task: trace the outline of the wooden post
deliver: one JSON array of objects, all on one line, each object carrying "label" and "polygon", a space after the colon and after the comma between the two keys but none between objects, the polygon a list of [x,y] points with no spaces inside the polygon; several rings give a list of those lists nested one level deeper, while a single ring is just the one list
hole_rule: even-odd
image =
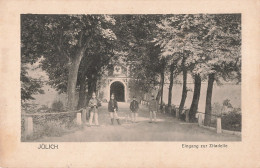
[{"label": "wooden post", "polygon": [[171,115],[172,111],[172,106],[170,106],[172,105],[168,106],[168,113],[170,113]]},{"label": "wooden post", "polygon": [[82,124],[82,119],[80,111],[78,114],[77,112],[77,124],[80,125]]},{"label": "wooden post", "polygon": [[179,116],[179,109],[180,108],[176,109],[176,117],[178,120]]},{"label": "wooden post", "polygon": [[28,136],[33,134],[33,120],[31,116],[26,116],[25,119],[25,136]]},{"label": "wooden post", "polygon": [[221,120],[221,118],[219,116],[217,119],[217,133],[222,133]]},{"label": "wooden post", "polygon": [[165,115],[166,108],[165,110],[165,105],[163,105],[163,112]]},{"label": "wooden post", "polygon": [[198,115],[198,125],[201,126],[202,124],[202,114],[200,112]]},{"label": "wooden post", "polygon": [[185,113],[185,121],[188,122],[189,122],[189,110],[186,110]]},{"label": "wooden post", "polygon": [[85,109],[83,109],[82,112],[82,116],[81,120],[82,118],[82,123],[85,124],[86,122],[86,114],[87,110]]}]

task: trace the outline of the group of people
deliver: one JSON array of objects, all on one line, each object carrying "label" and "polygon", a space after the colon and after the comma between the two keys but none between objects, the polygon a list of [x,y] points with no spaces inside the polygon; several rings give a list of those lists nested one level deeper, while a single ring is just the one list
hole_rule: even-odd
[{"label": "group of people", "polygon": [[[89,122],[89,126],[92,126],[93,119],[94,117],[95,125],[98,126],[99,126],[98,117],[98,109],[101,105],[101,102],[96,98],[96,94],[94,93],[93,92],[92,97],[89,101],[88,105],[90,114]],[[113,94],[111,94],[110,100],[108,103],[108,111],[110,115],[111,124],[113,125],[116,119],[118,125],[122,125],[121,124],[120,120],[117,114],[118,110],[118,104],[116,100],[115,99],[115,95]],[[128,119],[131,115],[131,122],[137,122],[138,111],[139,109],[139,104],[134,95],[133,99],[130,104],[130,110],[131,114],[126,114]],[[149,103],[150,120],[149,123],[156,122],[156,113],[158,110],[158,103],[155,99],[153,95]]]}]

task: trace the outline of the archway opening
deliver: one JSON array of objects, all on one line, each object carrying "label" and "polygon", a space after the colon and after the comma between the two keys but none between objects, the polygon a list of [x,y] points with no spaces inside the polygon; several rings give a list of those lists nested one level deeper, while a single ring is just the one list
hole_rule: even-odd
[{"label": "archway opening", "polygon": [[122,83],[118,81],[114,82],[113,82],[110,87],[110,97],[112,93],[113,94],[115,95],[115,100],[117,100],[119,102],[125,102],[125,89],[123,83]]}]

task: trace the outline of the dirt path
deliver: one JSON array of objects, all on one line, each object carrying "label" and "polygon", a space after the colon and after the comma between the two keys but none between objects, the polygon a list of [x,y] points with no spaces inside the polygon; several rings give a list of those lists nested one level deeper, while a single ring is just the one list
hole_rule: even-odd
[{"label": "dirt path", "polygon": [[117,123],[111,126],[110,122],[109,115],[107,111],[107,104],[104,104],[99,113],[99,119],[100,127],[96,127],[94,126],[90,127],[84,126],[84,128],[75,132],[64,135],[60,137],[45,137],[36,141],[43,142],[83,142],[90,141],[94,142],[101,141],[99,142],[114,141],[240,141],[241,137],[233,135],[225,134],[218,134],[213,131],[198,127],[198,124],[193,124],[182,122],[166,114],[157,113],[158,123],[148,123],[149,119],[149,115],[147,107],[142,106],[139,111],[138,123],[125,123],[125,116],[128,111],[129,112],[128,104],[119,104],[119,112],[118,114],[121,119],[122,126],[117,125]]}]

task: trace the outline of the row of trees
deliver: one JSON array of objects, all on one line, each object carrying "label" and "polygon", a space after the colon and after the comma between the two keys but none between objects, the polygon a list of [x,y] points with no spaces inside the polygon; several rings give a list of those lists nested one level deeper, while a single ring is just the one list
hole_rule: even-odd
[{"label": "row of trees", "polygon": [[134,61],[133,76],[135,80],[131,86],[143,91],[141,94],[149,92],[155,87],[159,88],[156,98],[162,103],[164,82],[168,76],[169,82],[168,106],[171,107],[172,103],[172,91],[174,79],[179,76],[182,76],[182,85],[183,83],[182,96],[179,106],[179,111],[183,110],[187,95],[187,77],[189,73],[194,78],[194,86],[193,99],[190,107],[189,114],[190,122],[194,122],[199,103],[201,86],[202,81],[208,80],[208,85],[206,99],[206,106],[205,111],[206,115],[205,124],[209,126],[211,115],[211,102],[213,90],[213,86],[215,82],[219,83],[226,81],[241,82],[241,16],[236,14],[216,15],[206,15],[200,14],[196,15],[137,15],[127,18],[129,25],[123,27],[129,31],[124,33],[132,35],[127,38],[131,51],[128,57],[128,61]]},{"label": "row of trees", "polygon": [[22,60],[27,60],[26,63],[34,64],[39,58],[43,58],[41,64],[42,69],[46,71],[49,77],[49,84],[55,88],[61,93],[66,92],[68,96],[68,109],[76,109],[75,99],[76,91],[79,91],[80,100],[78,103],[78,108],[84,106],[86,94],[86,86],[88,86],[89,93],[96,90],[96,85],[97,81],[108,64],[110,59],[114,57],[114,49],[117,44],[115,42],[116,36],[110,28],[115,24],[115,20],[107,15],[21,15],[21,46]]},{"label": "row of trees", "polygon": [[[49,84],[56,88],[59,92],[66,92],[68,95],[68,106],[71,110],[76,108],[75,99],[76,92],[79,92],[79,100],[76,107],[80,108],[84,106],[86,95],[91,93],[97,89],[97,83],[101,78],[104,71],[120,57],[123,57],[118,53],[124,53],[124,59],[132,64],[131,70],[133,79],[131,85],[132,88],[138,88],[139,94],[147,93],[156,87],[158,88],[157,100],[162,103],[164,82],[168,76],[170,82],[169,89],[168,105],[171,106],[172,90],[174,79],[181,74],[183,84],[182,97],[179,108],[183,110],[187,94],[187,75],[191,74],[194,79],[194,89],[193,100],[190,109],[190,122],[194,121],[199,102],[200,94],[201,82],[208,79],[208,85],[206,103],[206,124],[209,124],[211,111],[211,100],[214,81],[229,80],[235,80],[240,81],[241,55],[240,51],[241,43],[241,16],[236,14],[224,15],[209,15],[199,14],[197,15],[83,15],[21,15],[21,42],[22,64],[35,63],[39,58],[43,58],[41,62],[42,69],[46,71],[49,77]],[[33,95],[41,90],[34,89]],[[21,80],[27,75],[21,75]]]}]

